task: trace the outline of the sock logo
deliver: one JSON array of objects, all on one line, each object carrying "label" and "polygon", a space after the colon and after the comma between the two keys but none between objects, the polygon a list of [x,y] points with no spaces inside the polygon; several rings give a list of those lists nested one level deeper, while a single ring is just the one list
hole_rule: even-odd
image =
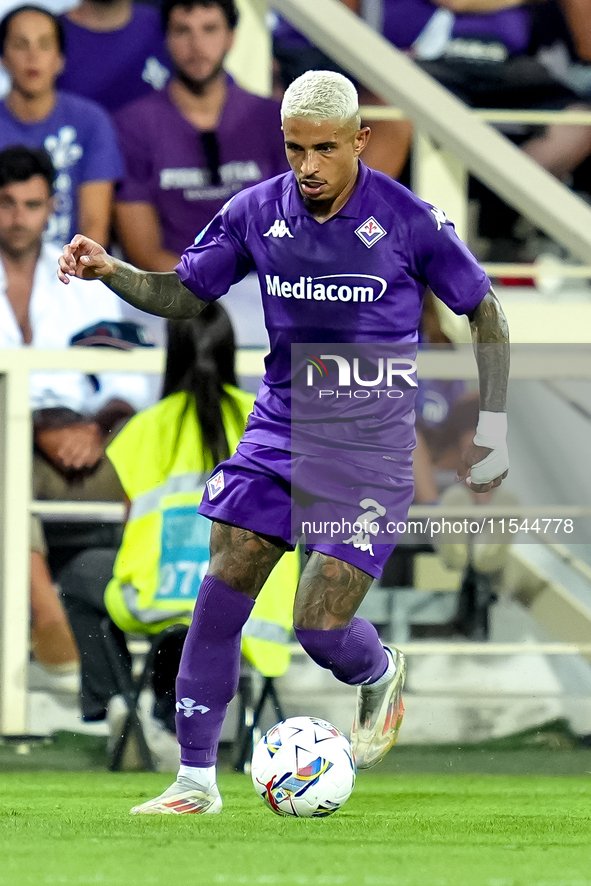
[{"label": "sock logo", "polygon": [[192,717],[195,712],[197,712],[204,714],[211,709],[203,705],[198,705],[194,699],[190,698],[183,698],[178,702],[176,704],[176,712],[182,712],[186,718]]}]

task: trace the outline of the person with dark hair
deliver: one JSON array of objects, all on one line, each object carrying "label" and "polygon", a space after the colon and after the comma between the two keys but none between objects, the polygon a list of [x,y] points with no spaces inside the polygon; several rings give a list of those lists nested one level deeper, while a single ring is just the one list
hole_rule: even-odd
[{"label": "person with dark hair", "polygon": [[70,239],[74,231],[83,230],[91,236],[108,239],[114,182],[122,176],[123,168],[114,130],[106,113],[93,102],[56,90],[55,81],[64,64],[64,29],[59,19],[40,6],[27,5],[11,10],[0,23],[0,55],[11,81],[9,93],[0,105],[0,150],[13,144],[46,148],[57,172],[53,210],[45,237],[61,246]]},{"label": "person with dark hair", "polygon": [[56,171],[49,155],[44,148],[28,148],[18,145],[6,148],[1,152],[0,169],[0,189],[10,184],[27,182],[32,178],[38,176],[46,181],[49,197],[53,197]]},{"label": "person with dark hair", "polygon": [[65,66],[58,82],[60,88],[96,102],[111,114],[126,104],[163,88],[169,78],[170,62],[164,43],[158,10],[151,6],[131,0],[83,0],[60,18],[65,31],[67,44]]},{"label": "person with dark hair", "polygon": [[[43,149],[14,146],[0,151],[0,349],[30,346],[44,348],[68,348],[71,336],[89,323],[106,318],[117,320],[121,317],[120,303],[101,283],[90,288],[78,286],[67,294],[53,273],[60,249],[42,240],[52,209],[55,172],[49,156]],[[107,379],[120,401],[109,401],[83,373],[67,372],[54,373],[38,371],[31,375],[30,399],[33,416],[35,454],[33,476],[34,497],[52,497],[59,487],[64,498],[84,497],[92,485],[97,499],[124,495],[113,471],[100,466],[112,416],[114,423],[146,403],[146,394],[131,379],[112,376]],[[32,521],[31,586],[32,636],[33,653],[42,669],[36,668],[40,684],[53,688],[77,685],[78,654],[47,566],[47,552],[40,525]]]},{"label": "person with dark hair", "polygon": [[197,4],[194,0],[163,0],[161,11],[162,28],[165,35],[168,31],[169,23],[171,12],[177,5],[189,10],[195,5],[200,5],[206,8],[215,6],[219,7],[225,18],[229,30],[234,31],[237,27],[239,16],[237,7],[234,0],[198,0]]},{"label": "person with dark hair", "polygon": [[[215,464],[235,451],[255,398],[236,387],[234,334],[228,315],[219,304],[210,304],[197,318],[169,323],[166,367],[161,401],[131,418],[106,451],[117,472],[130,505],[121,545],[113,564],[112,552],[92,552],[97,573],[103,576],[113,567],[113,576],[103,596],[104,583],[95,583],[91,595],[81,593],[77,563],[68,566],[61,578],[66,604],[76,638],[84,650],[81,660],[81,704],[83,717],[88,720],[108,719],[113,740],[119,736],[126,712],[109,665],[105,662],[101,625],[106,610],[122,632],[156,635],[175,623],[188,626],[209,558],[209,521],[197,513],[206,480]],[[286,557],[273,574],[243,634],[242,653],[264,676],[277,676],[285,671],[289,659],[286,644],[291,623],[291,610],[297,577],[297,556]],[[155,716],[144,721],[146,737],[159,768],[177,768],[180,749],[175,738],[175,704],[174,687],[182,646],[177,633],[159,648],[153,682]],[[263,622],[274,628],[265,635],[259,628]],[[124,638],[119,634],[119,644],[125,657]]]},{"label": "person with dark hair", "polygon": [[60,20],[51,12],[45,7],[32,4],[24,4],[14,8],[7,13],[0,22],[0,56],[4,54],[5,44],[9,33],[11,20],[23,12],[43,12],[52,20],[55,32],[59,53],[62,57],[65,53],[65,35],[63,26]]},{"label": "person with dark hair", "polygon": [[138,267],[155,271],[171,271],[178,262],[182,251],[198,230],[203,229],[231,196],[244,188],[284,171],[287,167],[279,125],[279,106],[277,102],[254,95],[238,87],[224,71],[224,60],[232,45],[238,14],[233,0],[166,0],[162,13],[167,45],[173,65],[173,75],[167,87],[124,108],[114,117],[128,171],[116,194],[117,229],[125,254]]}]

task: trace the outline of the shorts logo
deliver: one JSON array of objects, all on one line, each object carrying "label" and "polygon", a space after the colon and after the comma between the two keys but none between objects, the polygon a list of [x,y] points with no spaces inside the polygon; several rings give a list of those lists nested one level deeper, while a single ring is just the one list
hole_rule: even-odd
[{"label": "shorts logo", "polygon": [[369,498],[365,498],[359,502],[359,506],[365,509],[357,518],[353,526],[356,531],[349,539],[344,540],[344,544],[351,544],[356,548],[364,552],[368,552],[373,557],[373,545],[370,538],[379,534],[380,530],[377,520],[386,514],[386,508],[373,499]]},{"label": "shorts logo", "polygon": [[374,217],[370,217],[359,227],[355,230],[355,234],[359,237],[366,246],[366,247],[370,248],[382,238],[387,233],[376,220]]},{"label": "shorts logo", "polygon": [[225,484],[223,470],[220,470],[206,482],[210,500],[213,499],[223,491]]},{"label": "shorts logo", "polygon": [[263,236],[266,237],[282,238],[286,236],[293,239],[293,235],[287,226],[285,221],[282,219],[280,220],[275,220],[273,224]]}]

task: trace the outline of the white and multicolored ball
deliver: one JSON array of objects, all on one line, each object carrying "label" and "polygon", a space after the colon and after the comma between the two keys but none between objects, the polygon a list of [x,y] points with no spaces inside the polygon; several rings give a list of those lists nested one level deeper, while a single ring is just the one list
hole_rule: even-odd
[{"label": "white and multicolored ball", "polygon": [[330,723],[317,718],[301,716],[289,718],[278,723],[263,736],[255,748],[252,759],[251,774],[255,789],[270,809],[278,815],[310,818],[330,816],[343,805],[351,794],[355,783],[356,771],[348,738]]}]

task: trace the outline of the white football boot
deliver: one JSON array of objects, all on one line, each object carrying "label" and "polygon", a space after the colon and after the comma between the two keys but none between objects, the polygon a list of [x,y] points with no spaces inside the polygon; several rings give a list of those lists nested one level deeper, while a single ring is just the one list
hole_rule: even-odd
[{"label": "white football boot", "polygon": [[216,785],[205,790],[197,787],[194,783],[180,776],[166,791],[159,796],[140,805],[132,807],[130,814],[215,814],[222,812],[222,800]]},{"label": "white football boot", "polygon": [[351,733],[351,742],[354,760],[358,769],[368,769],[380,761],[396,742],[404,712],[402,693],[406,672],[406,664],[403,654],[398,650],[385,647],[395,666],[390,680],[377,686],[373,684],[360,685],[358,689],[356,714]]}]

